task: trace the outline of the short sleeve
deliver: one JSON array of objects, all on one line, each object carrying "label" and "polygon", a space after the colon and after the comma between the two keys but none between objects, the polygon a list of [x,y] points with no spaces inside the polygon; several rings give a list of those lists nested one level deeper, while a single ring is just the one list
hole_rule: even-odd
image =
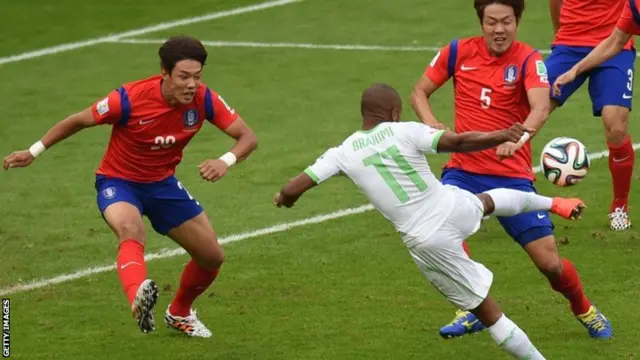
[{"label": "short sleeve", "polygon": [[122,118],[122,112],[123,98],[122,91],[118,90],[114,90],[106,97],[94,103],[91,108],[92,110],[93,117],[97,124],[115,124],[120,122]]},{"label": "short sleeve", "polygon": [[317,159],[315,163],[303,171],[317,184],[320,184],[340,172],[339,159],[340,148],[336,147],[328,150]]},{"label": "short sleeve", "polygon": [[[634,19],[633,14],[631,9],[631,5],[630,1],[636,1],[634,0],[625,0],[625,6],[623,11],[616,25],[619,29],[629,34],[640,35],[640,26]],[[636,2],[636,7],[639,4]]]},{"label": "short sleeve", "polygon": [[207,88],[205,95],[205,102],[206,118],[214,125],[223,130],[230,126],[239,116],[235,109],[228,105],[221,95]]},{"label": "short sleeve", "polygon": [[548,74],[547,71],[546,66],[541,56],[538,52],[533,52],[525,61],[525,74],[524,85],[526,90],[543,87],[544,88],[549,88]]},{"label": "short sleeve", "polygon": [[407,122],[408,130],[407,132],[409,141],[415,148],[424,153],[436,154],[440,137],[444,134],[445,130],[438,130],[421,123],[413,122]]},{"label": "short sleeve", "polygon": [[427,67],[423,74],[439,87],[443,85],[450,77],[449,72],[449,67],[450,45],[447,45],[438,52]]}]

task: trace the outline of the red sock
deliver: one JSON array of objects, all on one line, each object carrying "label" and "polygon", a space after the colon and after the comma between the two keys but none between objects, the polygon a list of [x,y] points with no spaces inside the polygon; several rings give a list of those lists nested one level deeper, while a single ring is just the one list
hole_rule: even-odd
[{"label": "red sock", "polygon": [[464,250],[467,255],[467,256],[471,257],[469,248],[467,242],[465,241],[467,240],[463,241],[462,245]]},{"label": "red sock", "polygon": [[184,317],[190,315],[191,307],[196,298],[206,290],[218,275],[219,269],[211,270],[201,267],[192,259],[186,266],[181,277],[180,286],[173,301],[172,302],[169,310],[171,314]]},{"label": "red sock", "polygon": [[608,144],[609,150],[609,166],[612,178],[613,190],[613,199],[610,211],[618,207],[625,207],[627,210],[628,196],[630,189],[635,157],[635,153],[632,146],[631,140],[628,134],[620,145]]},{"label": "red sock", "polygon": [[576,315],[584,314],[589,311],[591,304],[590,302],[584,294],[579,276],[573,264],[568,259],[562,259],[563,265],[562,273],[554,279],[549,279],[552,288],[556,291],[560,293],[568,299],[570,303],[572,312]]},{"label": "red sock", "polygon": [[144,258],[144,245],[139,241],[132,239],[128,239],[120,243],[117,259],[117,272],[124,291],[126,294],[130,304],[132,304],[135,298],[139,286],[146,278],[147,273]]}]

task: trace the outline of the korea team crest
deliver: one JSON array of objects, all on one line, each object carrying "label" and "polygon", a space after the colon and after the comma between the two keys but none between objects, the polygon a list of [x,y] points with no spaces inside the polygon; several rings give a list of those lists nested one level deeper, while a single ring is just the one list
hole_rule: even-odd
[{"label": "korea team crest", "polygon": [[190,109],[184,112],[184,126],[188,128],[190,128],[196,126],[198,122],[198,111],[194,109]]},{"label": "korea team crest", "polygon": [[112,199],[115,197],[116,193],[116,188],[114,187],[109,187],[105,189],[102,191],[104,198],[108,199]]},{"label": "korea team crest", "polygon": [[517,66],[512,64],[512,65],[507,66],[505,70],[504,79],[506,85],[512,85],[516,82],[517,78],[518,70]]}]

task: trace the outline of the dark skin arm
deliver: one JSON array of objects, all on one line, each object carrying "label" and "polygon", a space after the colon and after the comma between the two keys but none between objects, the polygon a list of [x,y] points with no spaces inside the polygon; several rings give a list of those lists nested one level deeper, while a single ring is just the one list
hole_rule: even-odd
[{"label": "dark skin arm", "polygon": [[[43,144],[47,149],[59,142],[71,136],[81,130],[87,128],[97,125],[92,114],[91,107],[71,115],[55,124],[43,137],[41,140]],[[12,153],[4,158],[3,169],[8,170],[9,168],[24,167],[29,165],[33,162],[34,158],[29,150],[20,150]]]},{"label": "dark skin arm", "polygon": [[[230,152],[236,156],[238,163],[246,159],[257,147],[257,137],[253,131],[245,122],[242,118],[238,117],[230,126],[223,130],[224,133],[236,140],[235,145],[231,148]],[[219,159],[211,159],[203,162],[199,166],[201,177],[205,180],[213,182],[218,180],[225,175],[229,166],[223,161]]]},{"label": "dark skin arm", "polygon": [[437,147],[437,152],[468,152],[484,150],[494,147],[505,142],[512,142],[516,143],[520,141],[525,132],[531,133],[535,132],[535,129],[526,127],[522,124],[515,124],[509,129],[491,132],[487,133],[483,132],[467,132],[459,134],[447,131],[440,137]]},{"label": "dark skin arm", "polygon": [[[534,132],[534,129],[529,129],[521,124],[517,124],[506,130],[496,131],[490,133],[476,132],[469,132],[458,134],[449,131],[445,131],[441,136],[438,142],[437,149],[438,152],[469,152],[487,149],[494,147],[507,141],[517,142],[521,139],[525,132]],[[274,204],[278,207],[292,207],[296,202],[304,193],[317,185],[312,178],[305,173],[301,173],[286,184],[281,189],[275,196],[273,200]]]}]

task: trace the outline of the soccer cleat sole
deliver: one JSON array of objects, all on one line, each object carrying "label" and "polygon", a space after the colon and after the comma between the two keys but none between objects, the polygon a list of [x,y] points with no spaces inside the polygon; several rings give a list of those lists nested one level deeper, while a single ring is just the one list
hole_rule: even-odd
[{"label": "soccer cleat sole", "polygon": [[138,326],[143,333],[148,333],[155,330],[155,319],[152,311],[158,299],[158,291],[157,284],[152,280],[146,279],[140,286],[138,296],[136,297],[136,301],[140,300],[136,308]]}]

